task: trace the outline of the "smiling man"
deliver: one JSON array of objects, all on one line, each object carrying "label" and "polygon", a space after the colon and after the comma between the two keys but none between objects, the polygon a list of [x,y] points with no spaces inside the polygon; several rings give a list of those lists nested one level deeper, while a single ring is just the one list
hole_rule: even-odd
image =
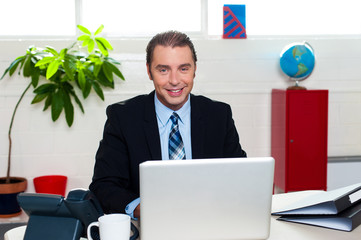
[{"label": "smiling man", "polygon": [[149,78],[153,82],[155,90],[149,94],[135,97],[126,101],[110,105],[107,109],[107,120],[105,124],[103,136],[97,152],[93,178],[89,188],[98,198],[105,213],[125,212],[135,218],[140,217],[139,180],[139,164],[148,160],[163,160],[219,158],[246,157],[246,152],[242,150],[234,123],[230,106],[224,103],[215,101],[205,97],[191,94],[197,66],[197,58],[193,43],[186,34],[174,31],[170,31],[158,34],[152,38],[147,47],[147,61],[146,65]]}]

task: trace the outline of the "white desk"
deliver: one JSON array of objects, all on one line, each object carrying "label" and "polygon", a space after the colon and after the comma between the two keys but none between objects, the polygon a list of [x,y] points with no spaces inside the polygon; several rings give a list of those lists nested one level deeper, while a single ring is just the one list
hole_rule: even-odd
[{"label": "white desk", "polygon": [[[270,236],[267,240],[318,240],[322,239],[329,240],[338,240],[342,239],[353,240],[361,240],[361,226],[358,227],[351,232],[346,232],[335,230],[312,226],[301,224],[287,222],[275,220],[279,217],[275,216],[271,216],[271,227]],[[280,194],[273,195],[272,212],[277,210],[307,196],[314,194],[320,191],[303,191],[299,192]],[[24,235],[25,230],[25,226],[13,229],[9,231],[5,234],[5,240],[22,240]]]}]

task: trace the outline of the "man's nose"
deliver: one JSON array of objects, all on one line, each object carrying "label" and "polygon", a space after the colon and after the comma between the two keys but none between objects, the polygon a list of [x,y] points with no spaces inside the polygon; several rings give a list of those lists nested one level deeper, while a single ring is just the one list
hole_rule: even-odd
[{"label": "man's nose", "polygon": [[177,85],[179,82],[179,76],[176,71],[172,71],[169,78],[169,83],[173,85]]}]

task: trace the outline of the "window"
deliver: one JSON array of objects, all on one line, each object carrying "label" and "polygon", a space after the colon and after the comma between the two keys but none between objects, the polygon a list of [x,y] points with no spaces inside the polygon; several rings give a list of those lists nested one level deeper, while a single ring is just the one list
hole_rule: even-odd
[{"label": "window", "polygon": [[284,35],[361,34],[361,16],[358,12],[361,6],[361,0],[345,0],[341,1],[331,0],[325,1],[305,0],[301,1],[279,0],[184,0],[180,1],[156,0],[121,1],[117,0],[64,0],[60,1],[38,0],[1,0],[0,7],[3,11],[0,16],[1,26],[0,37],[29,36],[41,36],[45,37],[60,36],[71,36],[76,34],[76,24],[82,24],[94,32],[101,23],[105,25],[104,33],[111,37],[151,36],[155,33],[171,29],[187,32],[191,35],[202,35],[221,36],[223,29],[223,12],[222,8],[224,4],[246,4],[246,27],[248,36],[263,35]]},{"label": "window", "polygon": [[51,1],[47,0],[2,0],[0,3],[0,9],[2,9],[0,16],[1,27],[0,36],[27,36],[31,35],[46,36],[62,36],[73,35],[76,33],[75,16],[75,7],[74,0]]},{"label": "window", "polygon": [[118,36],[145,36],[168,30],[177,30],[192,33],[201,33],[201,0],[188,0],[176,1],[162,0],[130,1],[108,0],[86,0],[82,2],[81,19],[83,25],[95,30],[101,23],[107,27],[104,29],[109,35]]}]

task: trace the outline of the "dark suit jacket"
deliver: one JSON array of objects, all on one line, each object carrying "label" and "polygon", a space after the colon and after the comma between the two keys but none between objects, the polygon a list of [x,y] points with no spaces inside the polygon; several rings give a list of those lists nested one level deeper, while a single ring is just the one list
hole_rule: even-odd
[{"label": "dark suit jacket", "polygon": [[[139,164],[148,160],[161,160],[161,154],[160,140],[154,103],[154,91],[148,95],[143,95],[135,97],[126,101],[110,105],[107,109],[107,120],[105,124],[103,136],[98,150],[96,156],[93,179],[90,185],[90,189],[100,201],[103,208],[106,213],[118,212],[123,212],[127,204],[139,197]],[[192,159],[230,157],[246,157],[246,153],[242,149],[239,143],[239,138],[232,117],[231,109],[229,105],[224,103],[213,101],[205,97],[191,95],[190,101],[191,107],[191,133]]]}]

